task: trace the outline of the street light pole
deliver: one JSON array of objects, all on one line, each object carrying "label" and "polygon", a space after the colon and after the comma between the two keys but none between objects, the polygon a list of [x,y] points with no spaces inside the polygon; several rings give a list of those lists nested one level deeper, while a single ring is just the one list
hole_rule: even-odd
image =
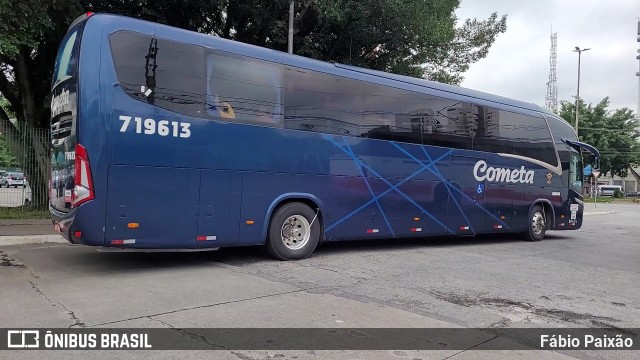
[{"label": "street light pole", "polygon": [[581,54],[582,52],[590,50],[590,48],[582,49],[576,46],[574,50],[573,51],[578,53],[578,67],[577,86],[576,107],[576,119],[575,130],[577,135],[578,141],[579,139],[578,131],[579,125],[579,116],[580,94],[580,76],[581,58]]},{"label": "street light pole", "polygon": [[289,19],[288,40],[288,53],[292,54],[293,52],[293,35],[294,29],[293,31],[294,15],[294,0],[290,0],[289,9]]},{"label": "street light pole", "polygon": [[[636,116],[637,120],[637,126],[639,130],[640,128],[640,48],[638,49],[637,50],[638,54],[636,57],[637,60],[639,60],[639,70],[636,74],[637,77],[638,75],[638,100]],[[640,45],[640,17],[638,17],[637,39],[637,41]]]}]

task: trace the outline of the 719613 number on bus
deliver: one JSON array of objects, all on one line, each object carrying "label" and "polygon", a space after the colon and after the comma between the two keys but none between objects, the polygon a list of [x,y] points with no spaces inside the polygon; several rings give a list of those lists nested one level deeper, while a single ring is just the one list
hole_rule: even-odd
[{"label": "719613 number on bus", "polygon": [[[118,117],[123,122],[120,129],[120,132],[126,132],[130,125],[135,127],[135,132],[138,134],[151,135],[157,134],[161,136],[168,136],[184,138],[189,138],[191,134],[189,127],[190,127],[190,123],[164,120],[156,121],[155,119],[147,118],[143,121],[141,117],[136,117],[121,115]],[[133,125],[131,123],[133,119]]]}]

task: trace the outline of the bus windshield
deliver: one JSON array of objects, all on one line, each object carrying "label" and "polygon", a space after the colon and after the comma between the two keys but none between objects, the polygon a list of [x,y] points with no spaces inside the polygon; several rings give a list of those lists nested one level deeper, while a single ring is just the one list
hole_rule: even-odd
[{"label": "bus windshield", "polygon": [[582,162],[581,155],[577,153],[572,152],[571,155],[570,160],[569,179],[569,183],[570,187],[579,192],[582,191]]},{"label": "bus windshield", "polygon": [[56,58],[53,79],[54,86],[58,83],[66,79],[75,75],[77,70],[77,58],[76,53],[78,34],[79,29],[77,28],[67,33],[60,47]]}]

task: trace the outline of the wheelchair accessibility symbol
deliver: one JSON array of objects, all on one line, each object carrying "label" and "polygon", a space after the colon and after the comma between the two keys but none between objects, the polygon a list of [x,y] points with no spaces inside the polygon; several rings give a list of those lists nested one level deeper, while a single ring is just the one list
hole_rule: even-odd
[{"label": "wheelchair accessibility symbol", "polygon": [[483,185],[481,184],[479,184],[477,188],[477,192],[478,194],[482,194],[484,190],[483,189]]}]

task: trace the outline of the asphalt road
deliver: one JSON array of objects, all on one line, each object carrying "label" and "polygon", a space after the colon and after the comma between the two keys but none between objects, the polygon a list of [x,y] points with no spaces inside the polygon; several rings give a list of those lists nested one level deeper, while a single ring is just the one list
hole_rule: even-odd
[{"label": "asphalt road", "polygon": [[[640,328],[640,223],[640,204],[598,205],[597,211],[616,211],[611,214],[589,215],[581,231],[550,232],[544,241],[536,243],[526,242],[512,236],[494,237],[336,243],[322,244],[312,258],[295,262],[282,262],[269,259],[259,248],[236,248],[204,253],[122,253],[100,252],[93,248],[60,244],[0,247],[0,272],[0,327],[431,327],[503,328],[508,327],[601,327]],[[588,359],[611,358],[638,358],[640,354],[628,351],[508,352],[443,350],[433,351],[324,352],[318,351],[216,351],[215,357],[233,359],[318,358],[364,359],[487,358],[564,358],[568,356]],[[39,352],[37,358],[55,358],[81,355],[90,359],[125,355],[106,352]],[[211,352],[152,352],[156,356],[171,358],[197,358],[211,356]],[[32,358],[37,354],[17,351],[5,353],[11,358]],[[128,352],[128,358],[149,357],[148,352]],[[488,336],[481,341],[499,341]]]}]

